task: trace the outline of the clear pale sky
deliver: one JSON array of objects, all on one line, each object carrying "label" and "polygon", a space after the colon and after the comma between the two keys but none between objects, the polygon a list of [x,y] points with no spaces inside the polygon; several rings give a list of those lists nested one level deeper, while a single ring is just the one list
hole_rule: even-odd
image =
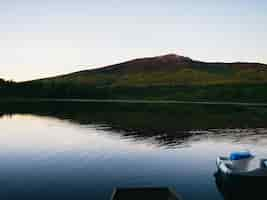
[{"label": "clear pale sky", "polygon": [[103,66],[139,57],[153,56],[170,53],[174,53],[205,61],[222,61],[226,62],[237,61],[246,61],[267,63],[267,0],[261,0],[178,0],[71,0],[0,0],[0,77],[19,81],[44,77]]}]

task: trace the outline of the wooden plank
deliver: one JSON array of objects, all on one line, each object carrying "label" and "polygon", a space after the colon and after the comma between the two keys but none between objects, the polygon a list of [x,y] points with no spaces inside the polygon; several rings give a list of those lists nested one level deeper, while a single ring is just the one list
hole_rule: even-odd
[{"label": "wooden plank", "polygon": [[111,200],[181,200],[181,197],[176,193],[174,189],[170,188],[152,188],[147,187],[143,188],[115,188],[111,196]]}]

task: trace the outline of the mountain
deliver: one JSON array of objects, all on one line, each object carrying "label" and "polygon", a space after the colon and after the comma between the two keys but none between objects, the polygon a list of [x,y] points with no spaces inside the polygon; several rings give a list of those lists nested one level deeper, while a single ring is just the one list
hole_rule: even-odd
[{"label": "mountain", "polygon": [[222,84],[245,83],[258,83],[267,82],[267,65],[256,63],[211,63],[196,61],[188,57],[181,56],[174,54],[168,54],[168,55],[146,58],[137,59],[122,63],[91,70],[82,71],[74,73],[36,81],[60,83],[79,83],[101,87],[106,86],[112,87],[125,86],[141,86],[186,85],[207,85]]},{"label": "mountain", "polygon": [[161,56],[137,59],[92,70],[86,70],[64,75],[31,81],[7,84],[3,86],[0,85],[0,97],[46,98],[79,98],[102,99],[135,99],[180,100],[229,101],[260,102],[267,102],[267,95],[266,91],[267,85],[267,65],[258,63],[244,63],[238,62],[234,63],[202,62],[186,57],[173,54],[169,54]]}]

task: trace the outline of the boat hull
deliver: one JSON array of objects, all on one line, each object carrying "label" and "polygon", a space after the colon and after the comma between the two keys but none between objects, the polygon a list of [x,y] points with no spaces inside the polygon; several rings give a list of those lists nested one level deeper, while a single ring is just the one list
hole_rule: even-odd
[{"label": "boat hull", "polygon": [[218,191],[222,194],[225,200],[236,199],[259,199],[264,195],[265,197],[266,193],[266,188],[267,176],[254,176],[232,175],[225,175],[227,174],[220,172],[222,171],[218,171],[213,175],[215,176],[215,180]]}]

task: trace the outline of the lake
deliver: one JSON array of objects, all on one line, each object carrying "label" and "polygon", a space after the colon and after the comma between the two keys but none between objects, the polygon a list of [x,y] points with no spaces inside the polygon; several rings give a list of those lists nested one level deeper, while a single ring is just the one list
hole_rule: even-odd
[{"label": "lake", "polygon": [[[225,199],[217,187],[214,175],[216,171],[215,159],[218,155],[227,155],[232,151],[249,149],[258,156],[267,158],[267,128],[264,127],[266,108],[229,107],[220,109],[214,106],[195,107],[196,116],[185,106],[168,107],[141,105],[128,105],[106,104],[102,105],[82,104],[37,104],[29,103],[20,105],[16,104],[8,106],[1,104],[0,127],[0,199],[20,199],[109,199],[114,187],[173,187],[185,200],[202,199]],[[237,119],[231,117],[240,115],[244,116]],[[199,113],[207,115],[201,117]]]}]

